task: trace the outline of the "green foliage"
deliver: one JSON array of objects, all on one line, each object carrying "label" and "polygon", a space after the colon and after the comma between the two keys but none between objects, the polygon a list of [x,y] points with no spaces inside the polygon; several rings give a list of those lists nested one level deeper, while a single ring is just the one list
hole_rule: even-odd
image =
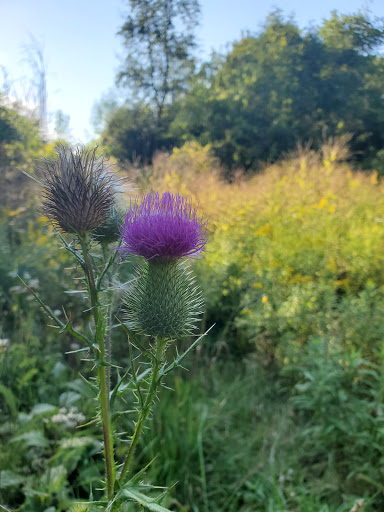
[{"label": "green foliage", "polygon": [[[93,419],[94,413],[93,401],[83,388],[81,379],[74,380],[78,363],[73,356],[64,356],[65,345],[57,346],[45,330],[46,318],[39,318],[35,311],[34,319],[23,325],[23,338],[17,338],[17,332],[8,332],[9,342],[0,355],[1,383],[0,404],[2,420],[0,430],[0,436],[3,449],[0,455],[0,500],[2,504],[17,507],[19,511],[45,510],[52,506],[54,510],[65,512],[74,498],[88,496],[89,487],[99,482],[103,462],[100,453],[101,446],[97,438],[97,429],[94,424],[82,429],[76,427]],[[30,301],[28,305],[23,305],[23,311],[34,306]],[[32,335],[33,329],[39,329],[39,337]]]},{"label": "green foliage", "polygon": [[140,161],[142,165],[151,162],[153,155],[156,151],[169,149],[173,144],[172,139],[167,134],[167,129],[168,121],[166,116],[158,120],[153,110],[140,104],[132,107],[128,107],[124,106],[114,110],[108,116],[105,129],[102,135],[102,142],[107,154],[112,155],[118,159],[133,162]]},{"label": "green foliage", "polygon": [[[287,160],[271,167],[251,180],[238,179],[230,185],[219,178],[215,161],[210,162],[205,148],[188,145],[174,152],[168,160],[160,160],[154,167],[150,187],[185,193],[199,198],[212,230],[206,256],[195,267],[203,284],[208,308],[206,322],[216,324],[209,351],[214,361],[220,354],[231,352],[239,360],[234,369],[227,361],[215,376],[204,368],[204,386],[197,391],[195,382],[175,381],[173,386],[180,397],[175,404],[160,404],[161,418],[154,419],[158,436],[148,450],[148,459],[160,452],[163,459],[178,462],[158,469],[156,460],[150,471],[161,471],[156,476],[187,483],[185,488],[177,488],[175,496],[186,496],[182,502],[204,511],[208,499],[208,510],[300,510],[349,511],[357,500],[363,497],[368,511],[380,511],[383,506],[383,481],[381,468],[383,459],[383,354],[382,350],[384,301],[383,282],[383,186],[376,173],[368,175],[354,173],[342,162],[347,156],[345,141],[332,140],[318,154],[300,149]],[[247,361],[257,358],[258,363],[245,375],[242,361],[247,352]],[[211,423],[221,399],[224,405],[215,422]],[[194,481],[199,482],[199,492],[189,493]],[[201,453],[201,423],[203,440],[207,439]]]},{"label": "green foliage", "polygon": [[330,19],[325,21],[319,32],[326,45],[331,48],[343,50],[350,50],[365,53],[373,52],[379,48],[384,41],[384,19],[372,19],[361,13],[348,16],[346,15],[338,15],[337,11],[333,11]]},{"label": "green foliage", "polygon": [[[140,170],[140,184],[152,189],[177,191],[199,200],[210,225],[210,242],[205,258],[194,263],[209,308],[204,323],[216,325],[196,356],[182,361],[190,370],[187,377],[177,373],[165,382],[171,389],[162,389],[162,400],[155,403],[135,461],[135,469],[142,469],[139,482],[129,483],[120,510],[130,512],[146,509],[211,512],[349,512],[363,497],[366,512],[383,510],[384,391],[383,348],[384,281],[383,258],[383,184],[377,174],[355,173],[344,163],[348,156],[344,141],[333,140],[317,153],[302,149],[250,180],[234,174],[232,183],[222,180],[218,162],[207,145],[202,148],[196,141],[174,151],[170,157],[159,155],[150,168]],[[77,377],[81,363],[86,379],[91,369],[81,361],[88,352],[68,353],[80,347],[69,333],[56,337],[39,305],[30,298],[16,276],[20,275],[61,316],[63,301],[74,327],[88,327],[89,311],[85,311],[79,273],[53,240],[51,229],[29,211],[16,208],[1,217],[0,306],[1,311],[0,350],[0,503],[6,508],[23,512],[93,512],[106,509],[105,503],[88,506],[90,490],[94,499],[101,499],[103,460],[100,443],[101,427],[95,420],[96,395],[93,382]],[[112,383],[113,425],[123,444],[135,429],[131,393],[135,383],[124,381],[116,370]],[[131,360],[136,365],[144,395],[148,389],[145,362],[135,350],[131,359],[126,341],[118,338],[112,352],[121,367],[128,368]],[[170,488],[167,494],[146,484],[150,480]],[[116,461],[123,461],[126,446],[116,447]],[[96,252],[91,255],[98,263],[102,255]],[[62,295],[69,285],[73,293]],[[159,372],[165,375],[172,363]]]},{"label": "green foliage", "polygon": [[[0,262],[0,306],[2,310],[1,326],[2,334],[5,338],[14,338],[18,343],[35,346],[39,345],[42,339],[47,343],[52,342],[55,337],[52,329],[46,328],[47,317],[27,292],[25,286],[21,283],[20,278],[27,282],[30,287],[35,290],[41,288],[45,290],[44,298],[50,301],[52,309],[56,311],[58,315],[62,317],[62,295],[69,283],[75,289],[79,281],[72,282],[73,275],[70,270],[64,271],[69,262],[67,255],[61,251],[53,238],[52,229],[46,226],[47,221],[43,218],[37,218],[28,210],[22,208],[8,213],[7,217],[0,219],[0,238],[2,249],[2,258]],[[79,302],[79,297],[72,295],[67,298],[66,307],[77,309]],[[74,321],[80,319],[75,313]]]},{"label": "green foliage", "polygon": [[0,166],[10,165],[9,166],[30,164],[33,158],[39,155],[43,148],[43,143],[40,137],[37,124],[19,112],[17,103],[11,106],[7,105],[0,94],[0,139],[1,157]]},{"label": "green foliage", "polygon": [[[108,113],[102,137],[110,153],[120,159],[150,163],[156,150],[168,150],[187,141],[198,141],[202,146],[209,144],[231,177],[236,168],[258,170],[264,161],[275,161],[299,142],[319,149],[327,137],[350,135],[352,153],[367,169],[377,165],[378,172],[382,167],[380,153],[384,144],[381,127],[384,119],[383,101],[384,59],[378,52],[384,37],[384,21],[359,13],[347,16],[334,13],[317,29],[301,30],[292,18],[285,18],[280,10],[273,11],[258,34],[249,34],[234,44],[232,50],[222,57],[215,54],[194,75],[191,69],[185,74],[186,69],[192,62],[189,56],[189,44],[194,39],[188,31],[181,36],[181,44],[175,34],[167,38],[167,30],[174,31],[173,16],[188,13],[183,9],[191,9],[189,20],[195,21],[196,3],[159,1],[142,3],[134,2],[133,13],[121,30],[129,47],[136,42],[148,58],[143,59],[139,51],[131,51],[127,66],[119,75],[121,81],[133,82],[142,92],[134,107],[115,108]],[[158,30],[170,15],[165,30]],[[169,65],[174,57],[177,61],[176,66]],[[180,44],[184,50],[174,49]]]},{"label": "green foliage", "polygon": [[[41,506],[45,510],[52,505],[56,511],[67,511],[70,503],[77,497],[86,497],[90,484],[99,482],[102,465],[102,460],[99,454],[102,445],[95,439],[94,429],[76,430],[77,425],[84,422],[86,416],[76,407],[66,408],[48,404],[36,404],[29,414],[19,413],[17,419],[10,424],[3,423],[1,435],[9,443],[0,458],[0,466],[10,468],[1,472],[0,495],[3,503],[11,503],[19,506],[21,511],[39,510]],[[16,427],[17,435],[11,435]],[[58,397],[51,397],[55,403]],[[52,382],[50,391],[55,388]]]},{"label": "green foliage", "polygon": [[18,139],[19,135],[12,119],[12,110],[2,105],[0,107],[0,144],[8,143]]},{"label": "green foliage", "polygon": [[200,10],[198,0],[153,0],[145,2],[134,0],[129,0],[130,13],[119,32],[123,38],[127,53],[123,67],[118,76],[118,82],[126,86],[132,85],[135,92],[148,103],[155,107],[157,119],[161,118],[164,106],[184,90],[189,76],[193,73],[194,64],[191,54],[194,43],[193,29],[197,23],[197,18]]},{"label": "green foliage", "polygon": [[297,415],[301,429],[297,441],[302,443],[303,453],[301,460],[304,465],[311,468],[312,476],[310,487],[316,492],[320,479],[329,482],[327,492],[328,500],[337,501],[341,486],[346,494],[350,494],[374,496],[379,491],[375,501],[376,506],[380,508],[384,505],[382,493],[382,477],[377,472],[377,468],[382,464],[384,445],[382,367],[362,358],[358,352],[347,353],[330,340],[318,338],[310,341],[299,364],[288,365],[283,372],[295,382],[291,402]]},{"label": "green foliage", "polygon": [[7,207],[11,210],[20,205],[21,200],[25,201],[28,196],[28,186],[30,182],[23,174],[20,170],[31,170],[33,159],[42,153],[44,148],[43,142],[40,136],[38,125],[35,121],[29,119],[20,112],[17,104],[11,105],[0,93],[0,173],[2,185],[0,192],[0,200],[1,208]]},{"label": "green foliage", "polygon": [[325,335],[340,340],[346,348],[357,347],[366,355],[373,358],[379,349],[383,331],[379,320],[383,310],[383,293],[381,286],[383,277],[381,213],[383,205],[381,187],[375,174],[368,176],[356,175],[336,164],[338,146],[323,147],[323,162],[313,154],[299,153],[296,158],[269,169],[259,177],[233,185],[226,185],[212,176],[196,178],[182,184],[171,173],[165,176],[165,186],[178,190],[181,186],[190,193],[198,195],[214,230],[206,257],[197,267],[201,279],[207,286],[208,323],[216,322],[223,335],[233,341],[233,351],[243,350],[252,343],[258,347],[263,357],[283,363],[285,357],[292,358],[295,346],[298,353],[312,335]]},{"label": "green foliage", "polygon": [[[315,459],[322,442],[311,447],[311,434],[307,429],[317,429],[317,418],[307,419],[305,428],[296,401],[296,392],[291,399],[288,383],[292,375],[284,375],[285,382],[264,371],[253,358],[244,362],[222,361],[205,365],[202,360],[195,362],[191,377],[185,381],[179,374],[172,383],[173,393],[164,394],[153,418],[153,436],[148,432],[143,442],[143,453],[146,461],[158,456],[148,469],[148,477],[170,486],[176,482],[165,503],[168,507],[173,504],[177,510],[193,510],[219,512],[287,511],[291,510],[319,512],[349,512],[357,498],[367,488],[362,479],[360,488],[355,490],[352,482],[344,481],[337,465],[331,466],[340,444],[329,443],[321,454],[323,460],[333,471],[332,475],[321,473]],[[364,419],[360,419],[349,439],[348,455],[353,454],[355,464],[363,463],[367,466],[376,462],[377,449],[372,448],[367,459],[359,448],[359,430],[369,436],[372,431],[363,427]],[[330,401],[329,395],[324,395],[324,388],[317,390],[315,380],[307,394],[307,399]],[[362,399],[352,395],[349,407],[358,410]],[[324,414],[324,430],[330,422],[325,409]],[[287,387],[285,391],[281,389],[282,381]],[[371,465],[372,474],[378,466]],[[382,403],[377,395],[377,407]],[[305,438],[305,450],[301,447]],[[349,465],[346,458],[342,464]],[[329,387],[336,382],[330,380]],[[376,503],[380,510],[380,500]]]},{"label": "green foliage", "polygon": [[190,91],[180,101],[170,130],[183,141],[195,139],[204,144],[210,143],[224,166],[230,169],[242,168],[255,169],[265,160],[275,160],[285,152],[294,148],[298,141],[304,144],[311,142],[318,149],[324,141],[324,137],[353,133],[352,148],[360,159],[370,160],[384,144],[378,129],[383,117],[383,58],[372,53],[384,38],[382,20],[371,20],[363,15],[341,16],[335,14],[317,31],[301,31],[291,18],[286,21],[279,10],[269,16],[263,29],[258,35],[248,35],[234,45],[221,64],[213,67],[213,72],[207,73],[207,69],[195,78]]}]

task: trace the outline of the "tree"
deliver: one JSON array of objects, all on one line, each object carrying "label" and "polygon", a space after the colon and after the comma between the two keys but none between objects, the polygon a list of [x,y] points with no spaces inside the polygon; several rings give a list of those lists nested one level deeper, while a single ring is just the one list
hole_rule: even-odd
[{"label": "tree", "polygon": [[108,91],[104,92],[99,100],[95,102],[92,108],[91,117],[91,122],[93,126],[96,133],[101,134],[104,130],[107,123],[110,118],[118,109],[121,103],[116,91],[113,89],[109,89]]},{"label": "tree", "polygon": [[[3,149],[3,145],[11,142],[20,140],[19,133],[15,125],[13,118],[13,113],[11,109],[6,107],[3,103],[3,98],[0,93],[0,149]],[[4,150],[0,157],[0,163],[3,156]]]},{"label": "tree", "polygon": [[300,30],[291,18],[286,20],[278,10],[271,15],[260,33],[255,36],[249,34],[236,44],[210,78],[195,80],[193,86],[179,102],[171,129],[183,140],[195,139],[202,144],[210,144],[226,168],[233,169],[240,167],[253,170],[262,162],[275,160],[300,142],[306,144],[310,142],[315,149],[324,143],[324,137],[353,134],[351,145],[356,157],[368,164],[384,146],[384,134],[382,129],[384,118],[384,58],[373,53],[384,39],[383,23],[374,23],[360,15],[345,17],[334,14],[320,29],[308,32]]},{"label": "tree", "polygon": [[[384,149],[384,57],[377,52],[384,41],[384,21],[360,14],[345,16],[334,13],[317,29],[301,30],[292,18],[285,18],[280,11],[275,11],[268,17],[264,26],[258,34],[248,34],[235,44],[228,54],[218,59],[217,55],[187,82],[177,81],[174,75],[162,75],[163,70],[172,71],[176,69],[161,53],[161,41],[169,49],[169,35],[161,39],[160,21],[165,21],[164,11],[150,10],[160,6],[176,7],[181,2],[160,0],[130,1],[135,10],[122,29],[130,42],[146,53],[131,50],[133,66],[122,71],[120,79],[135,84],[142,97],[147,96],[146,113],[140,116],[140,129],[148,134],[148,141],[142,140],[139,146],[146,147],[144,160],[150,161],[152,149],[166,149],[171,144],[194,140],[203,145],[210,144],[222,164],[231,171],[237,168],[256,169],[266,161],[274,161],[299,143],[317,148],[324,143],[325,138],[352,134],[351,148],[355,158],[368,167],[377,161],[377,154]],[[130,130],[129,142],[139,135],[131,123],[137,123],[137,105],[114,116],[118,123],[109,123],[109,128],[114,127],[110,147],[119,147],[123,155],[124,130]],[[158,58],[158,50],[163,58]]]},{"label": "tree", "polygon": [[30,180],[20,170],[31,170],[34,159],[43,151],[44,147],[36,120],[32,120],[21,113],[17,104],[12,104],[9,99],[0,93],[0,178],[1,182],[0,193],[0,202],[1,208],[6,207],[12,209],[17,205],[21,205],[27,194],[31,191]]},{"label": "tree", "polygon": [[368,15],[360,13],[348,16],[339,15],[336,11],[333,11],[330,19],[325,21],[322,27],[320,28],[319,33],[327,47],[340,50],[350,50],[360,52],[364,54],[371,53],[378,49],[384,42],[384,19],[378,18],[371,20]]},{"label": "tree", "polygon": [[[269,17],[263,31],[256,37],[247,34],[241,41],[234,44],[233,49],[220,64],[206,85],[200,80],[182,101],[182,107],[173,125],[177,125],[178,119],[182,116],[188,127],[190,134],[203,144],[211,143],[216,154],[227,168],[232,169],[239,167],[251,168],[256,166],[258,161],[277,158],[282,150],[294,147],[296,140],[291,126],[293,97],[298,96],[299,84],[298,76],[300,72],[304,50],[304,43],[299,29],[291,20],[285,21],[280,13],[276,12]],[[203,104],[199,110],[195,108],[194,103],[198,103],[200,98]],[[190,97],[195,95],[199,98],[192,102]],[[185,112],[183,107],[190,108],[189,113]],[[201,135],[197,130],[202,127]]]},{"label": "tree", "polygon": [[101,138],[105,153],[110,154],[122,161],[127,160],[133,162],[139,161],[143,164],[147,164],[151,162],[154,153],[159,150],[168,150],[174,145],[174,141],[167,136],[166,132],[160,130],[155,114],[150,108],[139,105],[131,107],[120,107],[109,115],[106,121],[106,126]]},{"label": "tree", "polygon": [[129,0],[131,12],[119,32],[123,39],[127,54],[122,68],[117,77],[118,85],[133,87],[138,97],[146,100],[149,105],[155,108],[157,117],[161,117],[165,105],[176,98],[185,88],[186,84],[194,69],[194,60],[192,56],[192,51],[195,46],[193,31],[197,24],[200,9],[198,0]]}]

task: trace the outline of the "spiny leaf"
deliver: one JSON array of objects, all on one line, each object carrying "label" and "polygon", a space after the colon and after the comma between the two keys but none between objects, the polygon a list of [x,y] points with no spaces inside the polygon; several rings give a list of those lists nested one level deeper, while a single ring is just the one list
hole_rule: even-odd
[{"label": "spiny leaf", "polygon": [[151,351],[147,349],[142,345],[133,331],[124,323],[117,317],[115,317],[117,321],[118,321],[125,331],[128,337],[128,341],[132,340],[134,345],[138,348],[139,348],[141,352],[145,354],[152,359],[153,359],[154,356]]},{"label": "spiny leaf", "polygon": [[53,312],[49,306],[45,304],[35,292],[35,291],[26,284],[20,276],[18,276],[21,281],[25,287],[29,290],[36,300],[40,305],[45,313],[54,321],[61,330],[61,332],[67,332],[71,334],[78,339],[86,343],[90,348],[94,348],[93,343],[86,337],[74,329],[71,322],[67,318],[67,322],[64,324]]},{"label": "spiny leaf", "polygon": [[[119,373],[118,375],[119,375],[118,381],[115,386],[110,395],[110,404],[111,410],[113,407],[118,394],[118,392],[121,387],[123,382],[127,375],[128,375],[129,371],[126,371],[124,375],[121,378]],[[123,389],[125,389],[130,386],[129,385],[129,384],[124,387]]]},{"label": "spiny leaf", "polygon": [[180,355],[169,365],[165,368],[161,370],[160,369],[159,375],[160,373],[160,378],[168,373],[174,369],[174,368],[179,367],[181,362],[198,344],[209,332],[215,325],[214,323],[210,328],[192,343],[184,353]]},{"label": "spiny leaf", "polygon": [[156,502],[156,498],[151,498],[145,495],[133,488],[126,488],[122,490],[122,495],[134,501],[148,510],[152,512],[172,512],[164,507],[163,507]]}]

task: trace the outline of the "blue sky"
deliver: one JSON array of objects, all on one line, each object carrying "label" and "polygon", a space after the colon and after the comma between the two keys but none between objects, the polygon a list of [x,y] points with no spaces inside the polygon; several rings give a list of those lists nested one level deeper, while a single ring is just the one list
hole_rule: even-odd
[{"label": "blue sky", "polygon": [[[0,0],[0,65],[6,69],[16,95],[22,96],[27,89],[29,69],[24,60],[23,46],[29,41],[30,33],[43,44],[47,70],[48,96],[48,111],[53,112],[60,109],[71,117],[70,126],[74,139],[86,142],[92,134],[90,119],[93,104],[114,85],[114,78],[119,65],[119,55],[123,54],[120,38],[116,34],[128,10],[128,0]],[[351,13],[368,8],[374,16],[384,17],[384,0],[323,0],[319,3],[306,0],[279,0],[270,3],[258,0],[201,0],[202,9],[200,26],[196,31],[200,57],[208,57],[211,50],[225,51],[230,43],[239,38],[244,30],[257,31],[273,8],[279,7],[287,14],[293,14],[300,27],[321,23],[334,9],[342,13]]]}]

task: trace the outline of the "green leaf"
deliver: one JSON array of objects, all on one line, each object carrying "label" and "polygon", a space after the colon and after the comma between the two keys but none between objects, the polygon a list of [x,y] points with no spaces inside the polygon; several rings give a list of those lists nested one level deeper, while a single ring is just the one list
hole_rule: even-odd
[{"label": "green leaf", "polygon": [[67,387],[71,390],[77,392],[82,396],[88,398],[93,398],[97,397],[99,391],[97,386],[85,378],[83,375],[79,374],[80,378],[68,383]]},{"label": "green leaf", "polygon": [[51,468],[47,470],[44,476],[47,482],[47,489],[51,495],[58,493],[60,489],[64,488],[67,477],[67,472],[66,468],[62,465],[58,465],[58,466]]},{"label": "green leaf", "polygon": [[130,387],[131,387],[131,382],[124,384],[123,383],[124,380],[129,373],[128,369],[122,377],[118,372],[118,380],[115,386],[110,395],[110,406],[111,410],[113,410],[114,404],[117,397],[119,393],[121,393]]},{"label": "green leaf", "polygon": [[13,442],[23,441],[27,447],[38,447],[45,448],[49,446],[49,441],[45,437],[42,432],[38,431],[30,431],[15,437],[10,441]]},{"label": "green leaf", "polygon": [[151,498],[145,495],[133,488],[127,488],[122,490],[122,495],[134,501],[148,510],[152,512],[172,512],[167,508],[161,506],[156,502],[158,498]]},{"label": "green leaf", "polygon": [[108,506],[108,502],[104,501],[95,501],[91,502],[78,502],[73,505],[72,506],[69,510],[69,512],[97,512],[95,511],[105,512],[106,510],[110,511],[106,507]]},{"label": "green leaf", "polygon": [[177,357],[173,362],[165,368],[161,370],[160,371],[160,377],[164,376],[175,368],[179,366],[180,366],[181,361],[192,351],[209,332],[215,325],[214,323],[211,327],[210,327],[191,344],[185,352]]},{"label": "green leaf", "polygon": [[15,417],[17,414],[17,402],[16,398],[13,393],[9,388],[4,385],[0,385],[0,393],[3,397],[7,405],[9,410],[12,417]]},{"label": "green leaf", "polygon": [[11,471],[5,470],[4,471],[0,471],[0,489],[19,485],[23,482],[25,481],[25,476],[22,476],[15,473]]},{"label": "green leaf", "polygon": [[61,394],[59,398],[59,403],[61,407],[69,407],[73,405],[75,403],[81,398],[81,394],[72,391],[68,391]]},{"label": "green leaf", "polygon": [[88,504],[84,503],[85,504],[79,503],[76,504],[70,508],[70,512],[89,512],[90,510],[90,508]]},{"label": "green leaf", "polygon": [[85,503],[77,503],[72,506],[69,511],[70,512],[105,512],[106,509],[105,506],[101,507],[92,504],[87,502],[83,502]]},{"label": "green leaf", "polygon": [[133,344],[138,348],[139,348],[142,353],[147,355],[149,358],[153,359],[153,355],[151,351],[147,349],[142,345],[137,337],[132,330],[130,330],[126,324],[122,322],[119,318],[115,316],[116,319],[120,324],[123,328],[127,335],[129,341],[132,340]]},{"label": "green leaf", "polygon": [[33,407],[30,413],[31,417],[56,410],[58,408],[48,403],[39,403]]},{"label": "green leaf", "polygon": [[89,508],[87,504],[78,503],[76,504],[70,508],[69,512],[88,512],[89,510]]}]

